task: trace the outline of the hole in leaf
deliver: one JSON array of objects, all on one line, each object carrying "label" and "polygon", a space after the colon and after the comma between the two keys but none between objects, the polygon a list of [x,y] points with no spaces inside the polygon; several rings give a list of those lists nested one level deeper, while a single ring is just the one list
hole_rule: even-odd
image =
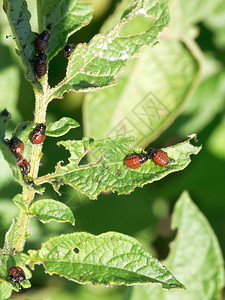
[{"label": "hole in leaf", "polygon": [[123,37],[136,35],[145,33],[151,27],[154,22],[155,21],[153,17],[152,18],[146,17],[143,15],[138,15],[131,20],[123,25],[122,29],[120,31],[120,37]]},{"label": "hole in leaf", "polygon": [[75,247],[73,250],[75,254],[79,254],[80,250],[78,247]]}]

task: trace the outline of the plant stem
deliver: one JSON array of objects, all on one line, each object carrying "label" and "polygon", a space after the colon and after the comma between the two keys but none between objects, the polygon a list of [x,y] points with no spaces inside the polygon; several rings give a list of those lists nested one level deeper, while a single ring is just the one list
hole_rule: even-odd
[{"label": "plant stem", "polygon": [[[18,216],[16,220],[16,223],[11,226],[6,236],[6,247],[10,245],[11,248],[15,248],[17,252],[23,251],[26,239],[28,236],[27,232],[30,218],[29,211],[29,207],[33,200],[35,195],[35,191],[29,188],[29,186],[24,186],[21,198],[26,207],[26,211],[20,209]],[[42,81],[43,87],[43,93],[37,90],[34,90],[35,96],[35,120],[34,118],[35,123],[45,123],[47,106],[48,104],[49,87],[47,81],[47,76],[45,76]],[[41,159],[42,155],[42,143],[37,145],[32,145],[30,159],[30,164],[31,170],[29,175],[34,181],[38,177],[38,173]]]}]

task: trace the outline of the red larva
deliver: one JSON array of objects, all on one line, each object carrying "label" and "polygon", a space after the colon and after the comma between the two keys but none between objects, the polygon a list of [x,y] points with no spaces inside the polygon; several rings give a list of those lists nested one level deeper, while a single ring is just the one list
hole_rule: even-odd
[{"label": "red larva", "polygon": [[47,66],[46,62],[47,56],[44,54],[40,54],[35,62],[34,67],[34,71],[37,78],[38,79],[39,79],[46,74],[47,70]]},{"label": "red larva", "polygon": [[64,48],[64,54],[66,58],[69,58],[72,52],[75,48],[76,46],[73,44],[67,44]]},{"label": "red larva", "polygon": [[18,284],[21,289],[21,284],[19,284],[23,281],[27,279],[26,278],[25,273],[23,269],[17,266],[12,266],[14,267],[9,268],[8,273],[9,276],[11,281],[16,282],[14,283],[18,283]]},{"label": "red larva", "polygon": [[23,158],[21,154],[17,153],[14,153],[16,160],[18,165],[22,163],[23,162]]},{"label": "red larva", "polygon": [[27,175],[30,171],[30,165],[28,161],[24,160],[20,163],[18,163],[19,168],[20,166],[21,172],[23,175]]},{"label": "red larva", "polygon": [[38,144],[42,143],[45,139],[46,135],[45,134],[46,126],[44,124],[40,123],[41,124],[37,124],[36,128],[33,131],[32,135],[30,139],[33,144]]},{"label": "red larva", "polygon": [[139,168],[142,164],[148,160],[148,155],[144,153],[140,153],[142,154],[130,154],[125,157],[125,164],[128,168],[135,169]]},{"label": "red larva", "polygon": [[12,152],[14,153],[18,153],[18,154],[22,153],[24,149],[24,145],[22,141],[16,137],[13,137],[9,142],[9,146]]},{"label": "red larva", "polygon": [[50,35],[47,31],[43,31],[38,37],[35,41],[34,43],[35,47],[36,50],[40,52],[44,52],[46,50],[48,46],[48,42],[50,38]]},{"label": "red larva", "polygon": [[167,155],[164,151],[155,149],[156,148],[151,148],[148,152],[148,156],[153,160],[156,165],[165,166],[169,163],[169,160]]}]

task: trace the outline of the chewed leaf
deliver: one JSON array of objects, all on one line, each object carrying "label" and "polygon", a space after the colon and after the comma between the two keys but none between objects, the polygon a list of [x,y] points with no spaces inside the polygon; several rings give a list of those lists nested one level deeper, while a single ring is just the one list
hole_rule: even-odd
[{"label": "chewed leaf", "polygon": [[151,283],[160,283],[165,289],[180,288],[184,286],[156,259],[146,252],[137,240],[125,235],[119,233],[111,232],[96,236],[86,233],[79,232],[50,238],[47,242],[43,244],[41,249],[37,251],[29,250],[31,264],[43,264],[47,272],[51,274],[57,274],[79,283],[91,283],[101,285],[122,284],[129,285]]},{"label": "chewed leaf", "polygon": [[[199,75],[199,66],[198,62],[189,49],[180,42],[165,39],[153,48],[147,47],[142,51],[140,56],[127,63],[125,72],[123,72],[117,85],[97,92],[85,95],[84,110],[83,112],[85,120],[85,136],[91,136],[97,139],[127,132],[131,132],[135,138],[133,142],[143,147],[147,145],[164,131],[172,123],[174,119],[180,112],[181,108],[187,100],[191,90],[196,86],[196,81]],[[190,129],[187,133],[194,132]],[[99,113],[93,113],[94,110]],[[101,118],[98,117],[101,112]],[[164,36],[167,36],[165,31]]]},{"label": "chewed leaf", "polygon": [[79,125],[76,121],[71,118],[65,117],[64,117],[59,120],[59,121],[52,123],[48,126],[46,130],[46,134],[47,136],[58,137],[63,135],[67,133],[71,128],[75,128],[79,126]]},{"label": "chewed leaf", "polygon": [[34,74],[33,69],[33,62],[35,50],[34,46],[34,42],[37,37],[35,33],[31,31],[31,27],[29,22],[31,16],[29,11],[27,8],[27,2],[24,0],[4,0],[3,3],[4,10],[8,17],[13,34],[18,48],[17,53],[21,58],[22,61],[25,68],[25,75],[26,79],[30,81],[34,85],[36,85],[36,88],[41,88],[40,84],[37,80]]},{"label": "chewed leaf", "polygon": [[86,25],[91,21],[93,14],[93,4],[79,0],[66,0],[64,1],[49,1],[47,4],[46,1],[41,1],[41,8],[39,13],[45,16],[45,23],[52,26],[52,32],[46,52],[49,61],[54,56],[65,46],[68,37]]},{"label": "chewed leaf", "polygon": [[53,221],[60,222],[69,222],[73,224],[74,226],[75,222],[75,219],[73,214],[70,208],[63,203],[50,199],[43,199],[45,200],[40,200],[33,203],[30,208],[30,214],[38,216],[39,220],[45,223],[55,220]]},{"label": "chewed leaf", "polygon": [[[156,165],[152,160],[148,160],[136,169],[131,169],[126,166],[124,162],[126,155],[136,152],[140,154],[141,150],[131,146],[132,137],[120,136],[100,140],[96,140],[86,138],[82,141],[62,141],[58,143],[64,146],[70,151],[71,155],[69,159],[69,164],[63,166],[58,164],[54,173],[41,177],[35,180],[36,185],[46,182],[52,183],[57,191],[62,184],[67,184],[87,195],[89,198],[94,199],[103,191],[111,190],[116,191],[120,194],[128,194],[138,186],[142,187],[144,185],[160,179],[171,173],[184,169],[191,162],[190,158],[190,154],[197,154],[201,149],[201,147],[193,146],[189,141],[196,137],[193,134],[188,140],[179,144],[163,149],[167,154],[169,159],[169,164],[165,166]],[[86,164],[82,165],[81,159],[87,154],[88,151],[96,161],[91,164]]]},{"label": "chewed leaf", "polygon": [[[85,91],[96,89],[115,84],[115,77],[123,70],[128,59],[139,54],[142,47],[146,45],[154,46],[157,42],[159,33],[168,25],[169,19],[167,1],[136,0],[127,8],[121,13],[121,17],[117,24],[106,33],[97,35],[91,40],[89,44],[81,44],[77,46],[70,57],[68,65],[66,77],[59,85],[55,87],[53,92],[56,97],[62,97],[63,93],[70,90]],[[148,24],[139,32],[135,32],[135,21],[139,16],[146,20],[145,24]]]}]

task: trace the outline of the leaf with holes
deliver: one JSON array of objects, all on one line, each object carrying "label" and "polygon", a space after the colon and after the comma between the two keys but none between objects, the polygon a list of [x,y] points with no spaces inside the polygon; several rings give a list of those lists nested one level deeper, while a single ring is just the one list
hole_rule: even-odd
[{"label": "leaf with holes", "polygon": [[[102,138],[106,136],[113,136],[119,133],[131,132],[140,146],[146,146],[163,132],[174,120],[180,112],[190,93],[196,85],[196,81],[199,75],[199,65],[197,60],[188,48],[180,42],[176,41],[169,41],[165,39],[153,48],[147,47],[143,50],[140,57],[128,62],[126,70],[120,77],[119,83],[115,86],[94,93],[90,93],[85,96],[84,108],[85,128],[85,135],[95,138]],[[166,31],[163,36],[167,37]]]},{"label": "leaf with holes", "polygon": [[128,285],[152,283],[160,283],[165,289],[180,288],[184,287],[159,261],[146,252],[142,246],[133,238],[119,233],[111,232],[95,236],[88,233],[80,233],[65,234],[57,237],[53,237],[43,244],[41,249],[37,251],[31,250],[29,252],[31,265],[39,264],[43,264],[47,272],[51,274],[57,274],[79,283],[89,283],[101,285],[122,284]]},{"label": "leaf with holes", "polygon": [[[138,149],[131,145],[133,140],[131,137],[121,136],[99,140],[94,140],[89,138],[85,138],[81,141],[60,141],[58,144],[63,146],[70,151],[71,155],[69,159],[69,164],[62,166],[59,162],[54,173],[40,177],[35,180],[35,184],[42,184],[46,182],[52,183],[57,192],[62,184],[67,184],[87,195],[89,198],[94,199],[103,191],[111,190],[116,191],[120,194],[128,194],[138,186],[142,187],[144,185],[160,179],[171,173],[184,169],[191,162],[190,158],[190,154],[197,154],[201,149],[201,147],[193,146],[189,141],[196,137],[193,134],[188,140],[179,144],[163,149],[167,153],[169,160],[169,164],[165,166],[156,165],[150,158],[147,162],[143,163],[141,167],[136,169],[131,169],[126,166],[124,162],[126,155],[133,153],[141,153],[144,149]],[[82,164],[84,156],[88,153],[91,155],[93,163],[87,164]]]},{"label": "leaf with holes", "polygon": [[63,135],[67,133],[71,128],[75,128],[79,126],[79,125],[76,121],[71,118],[65,117],[64,117],[60,119],[60,120],[50,124],[47,128],[46,130],[46,134],[47,136],[58,137]]},{"label": "leaf with holes", "polygon": [[[56,97],[61,97],[66,92],[71,90],[84,91],[93,90],[112,85],[116,83],[115,77],[123,70],[128,59],[138,55],[143,46],[147,45],[152,46],[158,42],[158,34],[168,25],[169,19],[168,6],[166,1],[135,0],[128,4],[121,13],[120,18],[117,24],[110,28],[108,32],[104,34],[98,34],[91,40],[89,44],[80,44],[75,48],[70,57],[67,69],[66,78],[53,89],[53,92]],[[137,31],[136,23],[140,24],[139,19],[143,19],[145,26]]]},{"label": "leaf with holes", "polygon": [[63,203],[50,199],[44,199],[35,202],[32,204],[29,211],[31,215],[35,215],[39,218],[41,222],[46,223],[51,222],[49,221],[64,222],[69,222],[74,225],[75,223],[75,219],[73,214],[70,208]]}]

